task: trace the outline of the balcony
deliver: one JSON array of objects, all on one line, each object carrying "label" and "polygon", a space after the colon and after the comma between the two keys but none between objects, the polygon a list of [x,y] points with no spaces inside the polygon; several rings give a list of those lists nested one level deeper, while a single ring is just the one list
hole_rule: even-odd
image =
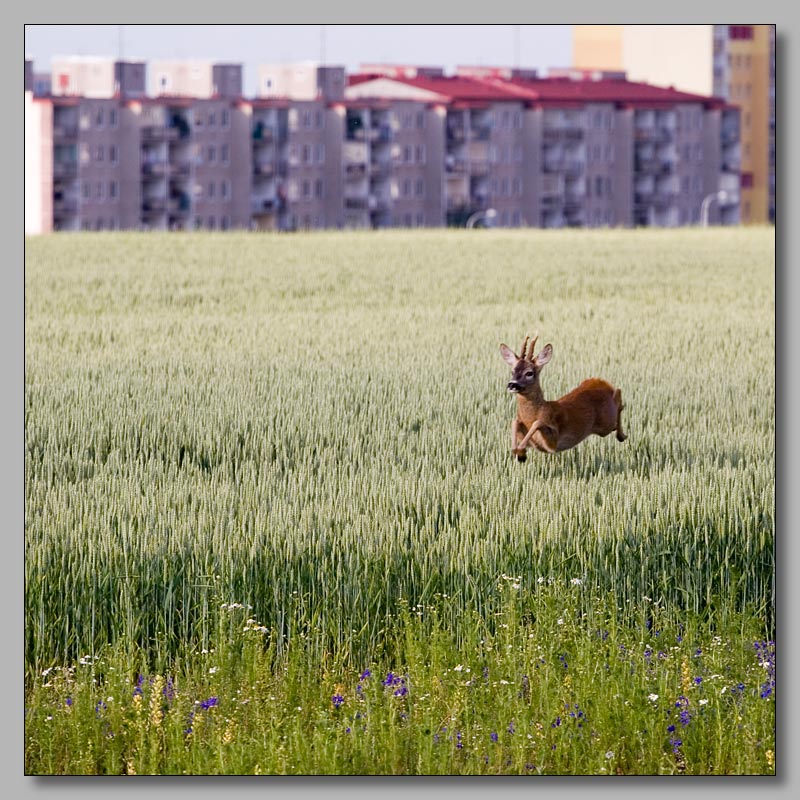
[{"label": "balcony", "polygon": [[257,144],[268,144],[274,142],[275,138],[275,132],[274,128],[259,121],[255,125],[252,134],[253,141]]},{"label": "balcony", "polygon": [[188,178],[191,174],[191,164],[183,162],[185,163],[171,163],[169,166],[169,173],[172,178]]},{"label": "balcony", "polygon": [[362,164],[367,165],[368,159],[367,142],[345,141],[343,149],[343,160],[345,165],[352,164]]},{"label": "balcony", "polygon": [[653,142],[657,141],[657,130],[655,126],[639,126],[634,129],[634,140],[637,142]]},{"label": "balcony", "polygon": [[142,212],[163,212],[166,210],[167,204],[166,198],[162,197],[149,197],[151,198],[144,197],[142,203]]},{"label": "balcony", "polygon": [[543,131],[544,142],[567,141],[577,141],[583,137],[583,128],[567,125],[558,125],[553,124],[550,126],[546,126]]},{"label": "balcony", "polygon": [[151,125],[141,127],[141,138],[143,143],[155,143],[164,141],[170,139],[177,139],[179,134],[177,128],[167,128],[163,126]]},{"label": "balcony", "polygon": [[481,127],[472,127],[470,130],[470,139],[473,141],[481,141],[479,142],[489,141],[491,137],[491,128],[487,126],[483,126]]},{"label": "balcony", "polygon": [[254,175],[261,177],[269,178],[274,176],[276,171],[275,164],[272,162],[254,162],[253,169]]},{"label": "balcony", "polygon": [[393,135],[392,128],[387,124],[380,124],[382,125],[373,126],[371,130],[371,139],[374,145],[386,144],[392,141]]},{"label": "balcony", "polygon": [[168,202],[167,207],[171,215],[178,215],[183,216],[188,215],[191,208],[191,202],[189,196],[184,193],[180,193],[171,195]]},{"label": "balcony", "polygon": [[63,124],[53,125],[53,139],[54,143],[74,142],[78,136],[78,125]]},{"label": "balcony", "polygon": [[277,198],[273,196],[271,197],[267,197],[253,198],[251,202],[251,211],[254,215],[269,214],[278,210],[279,202]]},{"label": "balcony", "polygon": [[464,142],[466,139],[466,128],[462,125],[447,125],[447,138],[448,142]]},{"label": "balcony", "polygon": [[57,197],[53,199],[53,214],[55,218],[63,219],[64,217],[73,216],[78,213],[78,201],[77,197],[71,196]]},{"label": "balcony", "polygon": [[72,161],[54,161],[53,166],[53,174],[54,178],[72,178],[77,177],[77,163]]},{"label": "balcony", "polygon": [[373,160],[370,165],[370,176],[374,178],[381,178],[386,177],[391,173],[392,165],[388,160],[380,161],[382,160]]},{"label": "balcony", "polygon": [[542,198],[548,197],[562,197],[565,189],[565,182],[563,176],[559,174],[547,174],[542,176],[540,190]]},{"label": "balcony", "polygon": [[345,175],[347,180],[360,180],[367,176],[367,167],[366,163],[345,163]]},{"label": "balcony", "polygon": [[151,177],[161,177],[166,175],[168,171],[168,165],[166,161],[149,161],[142,164],[142,172],[144,176]]},{"label": "balcony", "polygon": [[723,125],[721,128],[721,139],[723,146],[737,143],[740,139],[740,132],[737,126],[731,125]]},{"label": "balcony", "polygon": [[353,210],[368,210],[369,206],[369,196],[366,195],[362,196],[346,196],[344,202],[346,209]]}]

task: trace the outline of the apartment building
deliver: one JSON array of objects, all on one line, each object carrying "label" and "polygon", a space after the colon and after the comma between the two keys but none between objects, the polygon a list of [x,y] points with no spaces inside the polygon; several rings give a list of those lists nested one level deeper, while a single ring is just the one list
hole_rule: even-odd
[{"label": "apartment building", "polygon": [[[143,96],[144,74],[113,64],[96,73],[66,61],[78,78],[54,64],[53,83],[60,91],[41,98],[26,90],[26,231],[133,229],[181,230],[246,228],[272,230],[462,225],[490,215],[499,227],[625,226],[698,224],[704,199],[715,196],[708,219],[714,223],[733,224],[739,221],[739,114],[736,108],[714,98],[628,81],[621,72],[566,70],[544,79],[529,70],[462,66],[450,77],[441,68],[374,65],[348,78],[341,67],[263,67],[258,98],[241,97],[241,72],[235,65],[159,62],[154,74],[157,95]],[[66,93],[69,87],[83,87],[92,78],[91,96]]]},{"label": "apartment building", "polygon": [[632,80],[673,87],[681,91],[706,95],[711,94],[739,107],[741,114],[741,220],[746,223],[775,222],[775,25],[575,25],[573,29],[573,65],[579,69],[624,70]]}]

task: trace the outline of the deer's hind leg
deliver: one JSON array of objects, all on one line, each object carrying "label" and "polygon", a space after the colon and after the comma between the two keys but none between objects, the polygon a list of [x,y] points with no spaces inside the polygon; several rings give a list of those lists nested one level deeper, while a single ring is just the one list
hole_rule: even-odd
[{"label": "deer's hind leg", "polygon": [[614,393],[614,400],[617,407],[616,432],[616,437],[619,442],[622,442],[626,440],[627,436],[624,432],[622,425],[621,414],[624,407],[622,400],[620,389],[616,389]]}]

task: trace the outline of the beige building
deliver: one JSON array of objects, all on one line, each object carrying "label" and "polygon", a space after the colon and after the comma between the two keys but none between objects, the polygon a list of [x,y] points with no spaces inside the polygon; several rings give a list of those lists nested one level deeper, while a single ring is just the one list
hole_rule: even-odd
[{"label": "beige building", "polygon": [[775,27],[770,25],[574,25],[573,30],[573,65],[582,69],[625,70],[630,79],[695,93],[720,97],[739,107],[741,112],[741,217],[743,222],[761,223],[775,220],[775,103]]}]

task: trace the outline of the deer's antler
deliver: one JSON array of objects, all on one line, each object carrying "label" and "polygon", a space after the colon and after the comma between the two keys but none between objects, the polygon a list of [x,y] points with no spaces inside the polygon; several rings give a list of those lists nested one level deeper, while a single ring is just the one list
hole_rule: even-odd
[{"label": "deer's antler", "polygon": [[519,357],[522,361],[526,359],[526,349],[528,344],[529,338],[530,337],[526,336],[522,346],[521,352]]}]

